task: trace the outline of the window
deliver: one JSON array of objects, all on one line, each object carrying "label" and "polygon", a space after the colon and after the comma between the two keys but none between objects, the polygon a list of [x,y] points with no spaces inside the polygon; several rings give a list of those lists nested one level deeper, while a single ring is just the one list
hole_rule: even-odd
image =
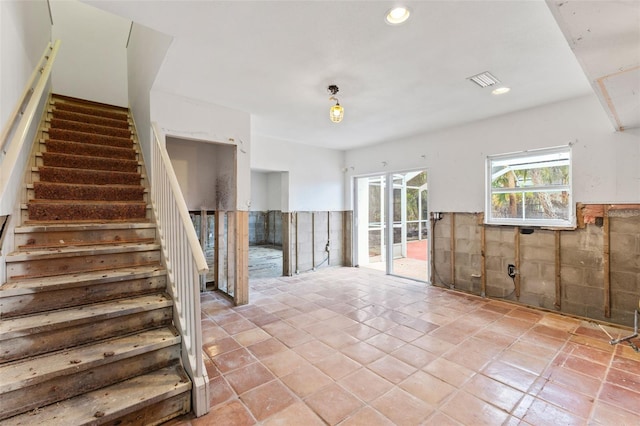
[{"label": "window", "polygon": [[565,227],[574,225],[574,212],[571,187],[571,153],[570,146],[523,152],[512,154],[489,156],[487,160],[487,189],[485,213],[485,222],[489,224],[527,226],[552,226]]}]

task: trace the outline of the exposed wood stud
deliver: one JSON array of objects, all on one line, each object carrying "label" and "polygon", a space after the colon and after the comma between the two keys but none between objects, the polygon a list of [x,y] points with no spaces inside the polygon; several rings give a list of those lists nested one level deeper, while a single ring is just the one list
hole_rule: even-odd
[{"label": "exposed wood stud", "polygon": [[514,244],[515,256],[514,254],[515,259],[514,260],[516,272],[514,279],[515,295],[518,300],[520,296],[521,287],[520,264],[520,227],[515,226],[514,229]]},{"label": "exposed wood stud", "polygon": [[451,212],[450,231],[450,241],[451,249],[450,262],[451,272],[450,270],[451,278],[451,286],[455,286],[456,281],[455,268],[455,244],[456,240],[455,231],[455,212]]},{"label": "exposed wood stud", "polygon": [[311,212],[311,260],[312,270],[316,271],[315,270],[316,268],[315,257],[315,249],[316,251],[315,242],[315,212]]},{"label": "exposed wood stud", "polygon": [[283,276],[291,276],[293,275],[291,258],[292,259],[291,253],[292,247],[291,230],[292,214],[286,212],[282,214],[282,249],[283,257],[282,272]]},{"label": "exposed wood stud", "polygon": [[486,298],[486,286],[487,282],[486,277],[486,226],[482,223],[480,224],[481,242],[481,296]]},{"label": "exposed wood stud", "polygon": [[[208,222],[207,217],[207,212],[205,209],[201,209],[200,220],[200,234],[199,236],[202,249],[204,253],[206,248],[207,226]],[[200,288],[201,292],[206,291],[206,281],[207,279],[205,274],[200,277]]]},{"label": "exposed wood stud", "polygon": [[298,236],[299,236],[298,231],[298,212],[294,212],[295,228],[295,243],[294,248],[295,246],[295,274],[299,274],[299,261],[298,257],[299,253]]},{"label": "exposed wood stud", "polygon": [[234,301],[236,305],[240,305],[247,304],[249,300],[248,258],[249,224],[249,216],[248,211],[236,211],[233,215],[235,218],[234,222],[235,226],[235,254],[234,258],[235,264],[235,282]]},{"label": "exposed wood stud", "polygon": [[561,310],[561,231],[556,230],[554,231],[555,237],[555,303],[554,305],[557,310]]},{"label": "exposed wood stud", "polygon": [[603,269],[604,291],[604,315],[607,319],[611,317],[611,304],[610,297],[611,299],[610,260],[610,232],[609,209],[609,205],[604,205],[603,218]]},{"label": "exposed wood stud", "polygon": [[226,271],[224,267],[224,257],[222,252],[226,246],[224,224],[225,212],[220,210],[215,212],[214,227],[215,236],[214,261],[214,277],[215,281],[214,288],[216,290],[220,289],[222,284],[226,282]]},{"label": "exposed wood stud", "polygon": [[236,256],[237,238],[236,217],[235,212],[231,211],[226,212],[227,218],[227,251],[226,256],[227,260],[226,264],[226,278],[227,282],[226,289],[226,293],[233,297],[235,302],[235,298],[237,287],[236,270],[237,272]]}]

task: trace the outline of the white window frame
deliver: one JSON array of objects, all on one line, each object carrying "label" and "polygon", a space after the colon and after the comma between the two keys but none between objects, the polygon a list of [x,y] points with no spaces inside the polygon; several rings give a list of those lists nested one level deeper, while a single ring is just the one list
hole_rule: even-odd
[{"label": "white window frame", "polygon": [[[505,225],[535,227],[557,227],[562,228],[575,227],[575,209],[573,197],[572,158],[571,145],[557,147],[531,150],[513,153],[487,156],[486,161],[485,198],[485,223],[493,225]],[[567,219],[556,219],[516,218],[493,218],[492,213],[492,196],[497,193],[523,193],[523,202],[525,192],[544,192],[545,190],[554,192],[561,191],[568,191],[569,199],[566,215]],[[569,171],[569,185],[539,186],[531,186],[511,188],[492,188],[492,181],[497,177],[492,175],[493,164],[500,163],[515,165],[510,170],[527,168],[536,163],[544,165],[546,160],[557,161],[558,157],[568,161]],[[525,209],[523,208],[523,215],[525,215]]]}]

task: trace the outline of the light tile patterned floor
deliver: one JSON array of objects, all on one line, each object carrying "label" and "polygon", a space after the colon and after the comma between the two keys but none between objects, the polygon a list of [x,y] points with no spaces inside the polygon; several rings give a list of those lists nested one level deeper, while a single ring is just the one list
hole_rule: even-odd
[{"label": "light tile patterned floor", "polygon": [[[369,425],[640,425],[640,356],[627,345],[609,346],[607,336],[596,324],[494,300],[490,300],[388,276],[376,271],[353,268],[332,268],[293,277],[251,280],[250,305],[235,307],[216,292],[202,295],[202,320],[207,367],[211,383],[211,413],[198,419],[188,416],[169,422],[173,425]],[[607,326],[608,332],[616,337],[629,331]]]}]

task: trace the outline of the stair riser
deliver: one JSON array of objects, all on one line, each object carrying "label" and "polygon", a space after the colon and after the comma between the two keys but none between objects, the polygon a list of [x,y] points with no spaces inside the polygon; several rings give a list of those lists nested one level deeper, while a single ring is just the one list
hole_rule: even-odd
[{"label": "stair riser", "polygon": [[78,102],[66,99],[60,99],[55,96],[51,105],[54,110],[68,111],[91,115],[94,115],[102,117],[106,117],[120,120],[128,118],[128,114],[126,108],[122,108],[91,104],[84,102]]},{"label": "stair riser", "polygon": [[126,228],[122,229],[101,229],[82,231],[83,230],[65,231],[51,231],[41,232],[15,233],[15,244],[21,251],[28,250],[34,247],[43,247],[63,245],[99,244],[120,243],[131,241],[133,242],[145,239],[155,239],[156,235],[155,228]]},{"label": "stair riser", "polygon": [[134,160],[126,160],[106,158],[91,157],[87,157],[65,154],[44,152],[41,156],[36,156],[36,166],[39,167],[43,166],[68,168],[86,170],[96,170],[120,172],[137,173],[141,172],[139,163]]},{"label": "stair riser", "polygon": [[42,182],[34,182],[34,189],[27,190],[27,199],[60,200],[108,201],[145,201],[144,196],[144,188],[140,186],[136,187],[125,187],[105,185],[97,187],[69,184],[54,184]]},{"label": "stair riser", "polygon": [[[27,188],[27,202],[38,199],[39,200],[53,199],[58,200],[67,200],[71,201],[75,200],[90,201],[141,201],[146,204],[150,203],[149,192],[144,189],[129,192],[125,191],[111,190],[107,189],[109,185],[104,185],[104,189],[100,188],[94,194],[90,191],[80,191],[80,194],[86,193],[85,198],[80,198],[80,196],[73,198],[68,194],[73,194],[73,192],[64,192],[52,198],[55,195],[51,192],[45,194],[41,190],[39,194],[34,188]],[[134,194],[139,191],[140,195]],[[56,192],[62,192],[60,189]]]},{"label": "stair riser", "polygon": [[69,130],[52,128],[45,131],[49,135],[49,139],[53,139],[66,141],[86,143],[96,144],[114,147],[131,148],[134,146],[133,142],[129,136],[125,137],[118,137],[80,132]]},{"label": "stair riser", "polygon": [[63,120],[55,118],[50,119],[50,127],[52,128],[68,130],[80,132],[97,134],[123,138],[127,138],[131,137],[131,131],[128,129],[122,129],[92,124],[87,124],[74,121]]},{"label": "stair riser", "polygon": [[7,258],[7,275],[10,280],[14,279],[32,277],[44,277],[87,272],[91,271],[111,269],[142,265],[156,264],[160,264],[160,253],[157,249],[152,251],[132,252],[128,252],[101,254],[94,256],[82,256],[58,258],[18,261],[14,262]]},{"label": "stair riser", "polygon": [[191,412],[191,396],[190,392],[185,392],[180,394],[159,402],[132,413],[126,415],[105,424],[110,426],[127,425],[138,425],[153,426],[162,424],[174,418]]},{"label": "stair riser", "polygon": [[47,381],[0,395],[0,420],[69,398],[88,392],[143,374],[172,365],[180,360],[180,345],[174,345],[169,347],[113,362],[108,362],[88,370],[80,371],[76,373],[53,378]]},{"label": "stair riser", "polygon": [[142,330],[171,325],[173,314],[172,306],[164,308],[141,312],[134,314],[111,318],[98,322],[91,322],[73,325],[64,329],[47,330],[40,333],[33,333],[27,336],[13,338],[2,341],[2,353],[0,353],[0,363],[8,362],[49,352],[88,343],[99,340],[136,332]]},{"label": "stair riser", "polygon": [[[189,407],[191,384],[180,365],[174,365],[103,388],[35,410],[2,421],[3,426],[45,425],[50,426],[87,425],[137,425],[155,425],[188,411]],[[101,412],[103,416],[95,416],[96,412]]]},{"label": "stair riser", "polygon": [[126,206],[114,205],[93,205],[87,206],[70,202],[70,203],[62,205],[52,205],[44,203],[28,204],[28,214],[22,220],[42,221],[68,221],[79,220],[89,221],[112,220],[125,220],[138,219],[143,220],[149,217],[146,203],[141,203],[137,202]]},{"label": "stair riser", "polygon": [[129,124],[126,118],[124,120],[118,119],[114,119],[93,114],[84,114],[75,112],[60,110],[56,110],[53,114],[56,118],[65,120],[74,121],[87,124],[93,124],[110,127],[129,129]]},{"label": "stair riser", "polygon": [[119,173],[104,171],[87,170],[64,168],[54,168],[42,167],[36,171],[32,171],[32,181],[38,181],[58,183],[68,183],[89,184],[102,185],[106,184],[129,185],[135,185],[144,184],[144,181],[139,173]]},{"label": "stair riser", "polygon": [[42,292],[2,298],[0,302],[0,310],[3,318],[8,318],[59,309],[68,308],[118,299],[126,297],[163,292],[166,288],[166,275],[147,278],[114,282]]},{"label": "stair riser", "polygon": [[44,150],[41,146],[41,151],[52,152],[76,155],[93,156],[108,158],[112,158],[133,160],[137,160],[137,152],[132,148],[121,148],[95,144],[76,142],[68,142],[56,140],[47,140],[44,144]]}]

